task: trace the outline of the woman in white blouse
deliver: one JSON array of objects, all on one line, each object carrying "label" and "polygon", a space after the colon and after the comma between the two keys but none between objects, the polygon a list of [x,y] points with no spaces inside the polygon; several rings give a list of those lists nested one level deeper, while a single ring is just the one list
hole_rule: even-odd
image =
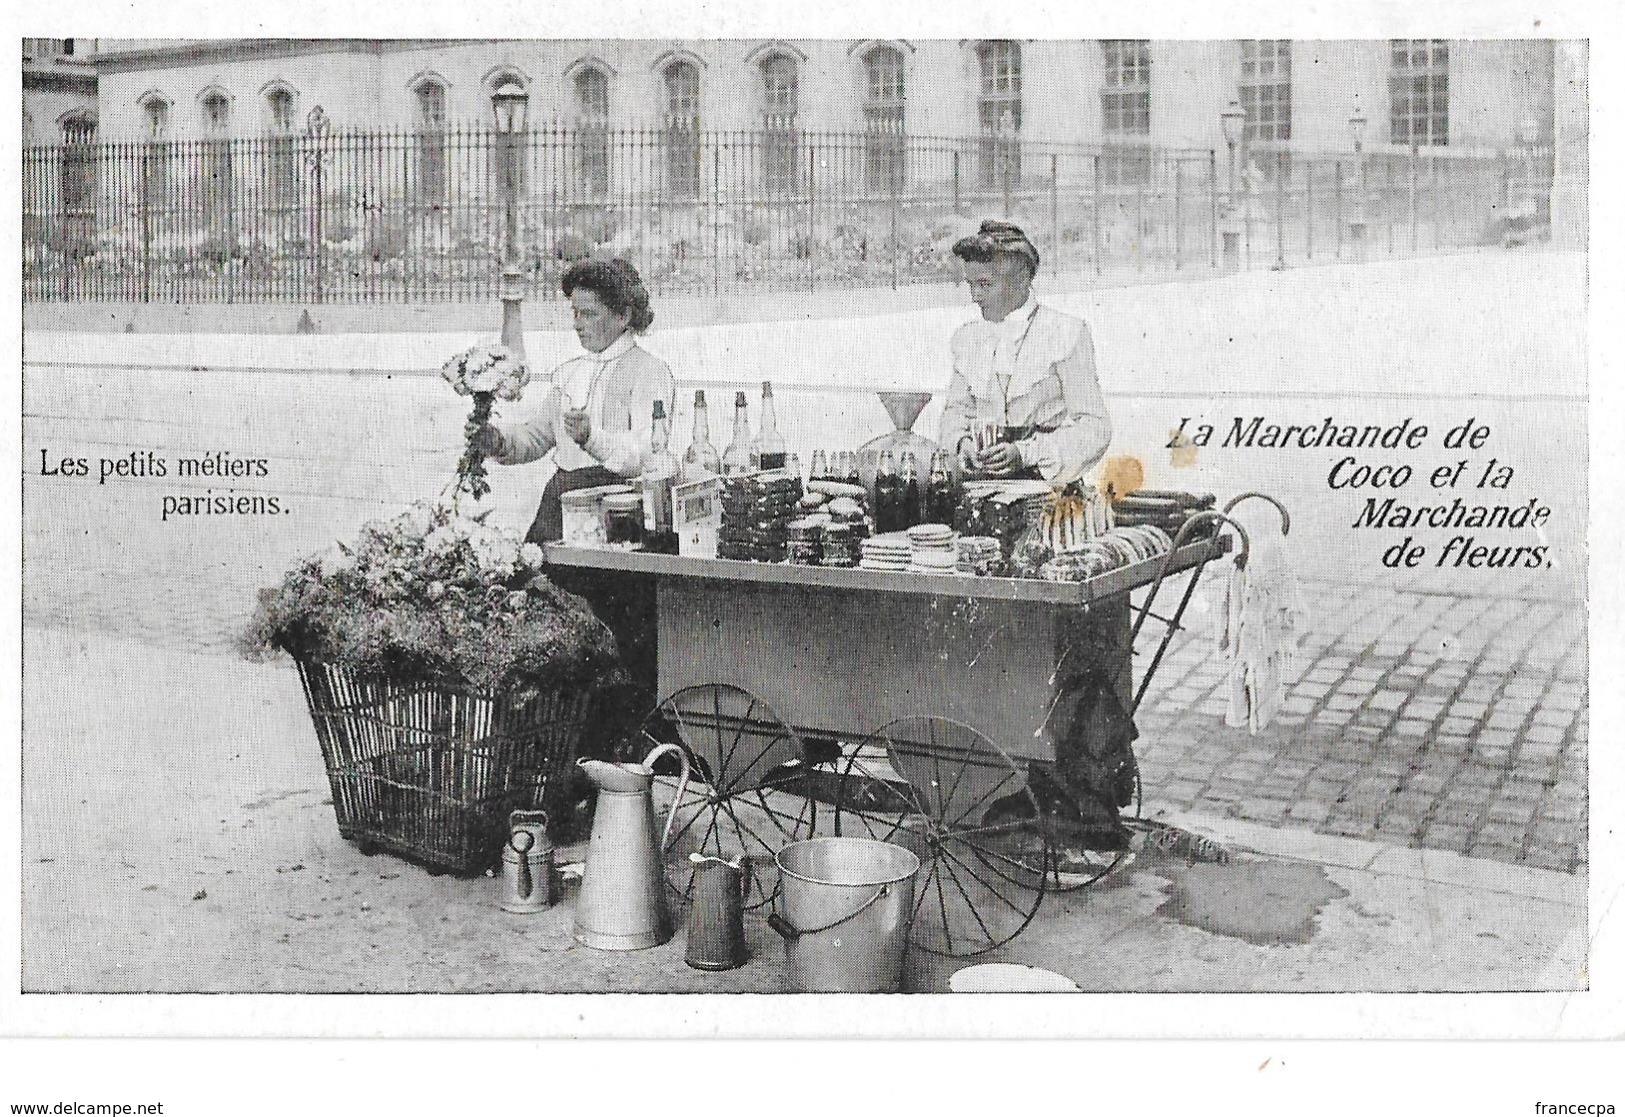
[{"label": "woman in white blouse", "polygon": [[[623,259],[578,261],[564,273],[561,286],[572,307],[574,329],[586,353],[558,366],[535,414],[516,420],[497,420],[477,432],[477,440],[488,457],[505,464],[523,464],[554,454],[556,471],[542,494],[527,540],[540,544],[562,539],[562,495],[569,491],[626,481],[641,474],[649,452],[653,402],[662,400],[666,415],[673,414],[675,383],[668,365],[638,345],[638,337],[654,320],[649,297],[636,269]],[[652,576],[557,567],[547,572],[556,584],[587,599],[616,636],[623,666],[631,679],[630,708],[645,709],[653,704],[656,681],[655,587]]]},{"label": "woman in white blouse", "polygon": [[553,453],[557,471],[543,493],[527,540],[538,543],[557,542],[562,536],[562,494],[573,490],[620,482],[641,474],[648,453],[653,402],[662,400],[667,416],[673,413],[675,383],[668,365],[639,346],[638,337],[654,320],[649,297],[635,268],[622,259],[581,261],[569,268],[562,278],[562,290],[571,303],[574,328],[586,354],[559,365],[537,411],[523,420],[496,421],[479,434],[486,455],[504,464],[524,464]]},{"label": "woman in white blouse", "polygon": [[942,419],[941,446],[953,449],[963,471],[993,477],[1043,479],[1059,485],[1077,480],[1104,455],[1113,431],[1096,374],[1092,338],[1084,321],[1039,303],[1030,291],[1039,263],[1038,251],[1021,229],[1005,221],[985,220],[977,234],[958,240],[953,248],[983,319],[960,326],[951,339],[953,370]]}]

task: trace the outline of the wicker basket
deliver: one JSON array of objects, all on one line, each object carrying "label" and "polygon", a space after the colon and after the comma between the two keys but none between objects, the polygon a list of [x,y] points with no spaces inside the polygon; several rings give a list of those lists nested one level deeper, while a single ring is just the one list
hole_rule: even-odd
[{"label": "wicker basket", "polygon": [[510,811],[524,809],[559,810],[572,783],[573,767],[595,694],[590,687],[542,691],[524,696],[447,684],[362,676],[347,668],[305,659],[296,661],[328,774],[339,833],[367,852],[382,848],[440,871],[475,875],[498,863]]}]

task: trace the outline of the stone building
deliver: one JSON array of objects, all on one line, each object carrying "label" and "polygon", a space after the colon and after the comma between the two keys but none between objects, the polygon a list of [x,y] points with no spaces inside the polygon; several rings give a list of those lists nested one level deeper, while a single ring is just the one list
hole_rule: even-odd
[{"label": "stone building", "polygon": [[57,145],[66,142],[87,142],[97,139],[97,78],[93,58],[97,43],[95,39],[23,38],[22,45],[23,106],[22,134],[24,146]]},{"label": "stone building", "polygon": [[1248,139],[1308,151],[1347,151],[1356,106],[1370,121],[1366,145],[1495,152],[1521,142],[1552,142],[1554,42],[1550,40],[1182,41],[1142,40],[512,40],[204,40],[102,40],[97,53],[102,139],[115,141],[252,136],[299,128],[318,105],[337,128],[421,128],[490,121],[493,88],[510,77],[530,92],[532,122],[637,127],[849,133],[897,128],[911,136],[965,137],[1001,128],[1027,142],[1223,148],[1220,114],[1233,99],[1246,110]]}]

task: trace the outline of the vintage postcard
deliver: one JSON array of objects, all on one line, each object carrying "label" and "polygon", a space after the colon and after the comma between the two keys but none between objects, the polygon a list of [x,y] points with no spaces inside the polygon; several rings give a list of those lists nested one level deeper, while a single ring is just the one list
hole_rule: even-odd
[{"label": "vintage postcard", "polygon": [[[1078,15],[1002,29],[942,11],[908,33],[896,19],[789,34],[691,18],[566,36],[534,19],[462,35],[360,38],[316,22],[269,36],[136,37],[128,19],[20,43],[21,598],[18,1030],[123,1033],[672,1034],[680,1016],[735,1035],[1121,1034],[1532,1037],[1617,1032],[1594,970],[1597,907],[1599,591],[1619,578],[1596,515],[1592,337],[1614,326],[1591,271],[1594,44],[1585,30],[1504,24],[1421,38],[1410,25],[1254,39],[1178,30],[1111,39]],[[314,994],[533,994],[521,1021],[507,997],[325,998]]]}]

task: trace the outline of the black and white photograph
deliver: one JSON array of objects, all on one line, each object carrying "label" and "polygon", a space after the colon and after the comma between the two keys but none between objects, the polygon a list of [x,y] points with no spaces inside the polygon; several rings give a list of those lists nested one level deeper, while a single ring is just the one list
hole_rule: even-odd
[{"label": "black and white photograph", "polygon": [[[940,12],[903,37],[753,34],[749,19],[619,20],[617,33],[564,38],[538,13],[477,37],[138,37],[128,16],[101,37],[22,38],[21,156],[19,999],[27,1020],[73,1003],[107,1003],[125,1030],[164,994],[276,995],[279,1014],[317,994],[635,994],[630,1013],[733,1012],[744,1035],[839,1034],[857,1004],[881,1034],[927,1036],[996,1009],[1102,1035],[1099,994],[1320,994],[1322,1034],[1380,1036],[1368,995],[1449,994],[1411,1035],[1519,1039],[1620,1026],[1591,996],[1598,916],[1592,857],[1595,573],[1619,538],[1592,533],[1596,431],[1591,242],[1592,41],[1534,20],[1421,38],[1414,20],[1366,18],[1370,34],[1224,38],[1161,21],[1153,38],[1106,38],[1081,10],[998,33],[970,10]],[[1280,998],[1111,998],[1177,1035],[1163,1002],[1263,1035]],[[390,1032],[391,1003],[468,1022],[488,997],[332,999]],[[570,1035],[603,998],[585,997],[528,1034]]]}]

